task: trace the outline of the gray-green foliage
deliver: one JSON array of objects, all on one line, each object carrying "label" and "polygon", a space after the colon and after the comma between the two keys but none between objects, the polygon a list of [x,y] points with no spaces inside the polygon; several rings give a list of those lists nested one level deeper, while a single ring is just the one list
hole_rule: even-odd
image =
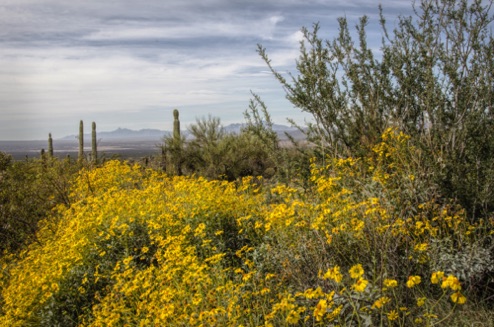
[{"label": "gray-green foliage", "polygon": [[229,180],[234,180],[240,177],[251,176],[256,176],[271,177],[275,168],[275,163],[273,162],[268,149],[257,137],[248,133],[242,132],[239,134],[228,134],[220,141],[220,147],[225,149],[222,162],[222,171],[221,176]]},{"label": "gray-green foliage", "polygon": [[243,134],[249,134],[258,141],[267,152],[269,159],[273,165],[271,172],[265,175],[275,175],[277,179],[283,182],[289,182],[297,184],[301,184],[305,187],[308,181],[309,175],[309,157],[313,154],[309,148],[298,146],[297,142],[286,132],[285,137],[290,141],[283,147],[277,132],[273,128],[274,124],[265,103],[258,94],[252,93],[252,99],[250,100],[248,109],[243,113],[246,121],[245,127],[241,130]]},{"label": "gray-green foliage", "polygon": [[296,76],[291,75],[288,79],[273,67],[265,49],[260,45],[258,51],[287,92],[287,98],[298,108],[312,115],[314,122],[308,126],[307,137],[327,153],[335,155],[360,155],[378,142],[383,131],[389,127],[396,127],[413,137],[415,144],[422,147],[425,153],[423,165],[433,166],[435,170],[430,178],[446,196],[455,198],[468,209],[471,216],[485,215],[494,209],[494,191],[492,187],[494,180],[494,133],[489,132],[494,128],[494,40],[492,34],[492,1],[444,0],[419,0],[414,7],[415,16],[411,17],[400,16],[391,32],[381,10],[382,42],[380,52],[376,54],[367,43],[366,27],[369,23],[368,18],[363,16],[356,27],[356,34],[352,35],[346,18],[339,18],[339,33],[333,40],[326,40],[319,36],[319,24],[315,24],[312,30],[302,28],[304,39],[301,43]]},{"label": "gray-green foliage", "polygon": [[228,151],[223,142],[221,142],[225,135],[226,134],[222,126],[219,118],[210,116],[206,118],[197,119],[195,124],[190,125],[188,129],[192,138],[188,145],[189,155],[195,161],[196,167],[200,169],[204,175],[211,176],[216,176],[222,173],[224,163],[222,161],[226,151]]},{"label": "gray-green foliage", "polygon": [[465,288],[476,288],[478,293],[480,293],[481,298],[489,298],[492,293],[492,287],[488,287],[494,283],[494,238],[490,237],[468,244],[455,245],[451,238],[437,239],[430,243],[431,271],[443,271],[447,274],[452,274],[461,279]]},{"label": "gray-green foliage", "polygon": [[432,271],[443,271],[448,274],[452,274],[456,276],[467,283],[477,282],[480,276],[494,272],[494,254],[493,256],[494,245],[489,243],[485,245],[480,242],[469,244],[464,244],[459,250],[449,238],[439,240],[435,240],[430,243],[430,252],[432,257],[431,264]]},{"label": "gray-green foliage", "polygon": [[199,173],[209,178],[219,178],[233,180],[239,177],[251,175],[255,176],[264,174],[268,168],[273,168],[273,163],[269,154],[269,150],[261,140],[255,135],[243,131],[238,134],[231,133],[227,133],[222,126],[219,118],[211,116],[205,118],[197,119],[195,124],[189,125],[189,131],[192,139],[187,146],[188,162],[192,163],[191,170]]},{"label": "gray-green foliage", "polygon": [[251,133],[243,131],[239,134],[227,133],[224,129],[219,118],[210,116],[197,119],[195,124],[191,124],[188,128],[190,136],[188,141],[184,136],[176,137],[172,134],[163,139],[162,149],[164,157],[165,169],[172,174],[198,174],[208,178],[234,180],[240,177],[247,176],[270,175],[268,170],[273,170],[274,164],[269,154],[269,150],[259,138]]},{"label": "gray-green foliage", "polygon": [[271,150],[275,153],[279,150],[280,146],[279,142],[280,142],[278,135],[273,129],[273,122],[265,104],[258,94],[252,93],[253,98],[250,101],[248,110],[243,113],[247,123],[244,131],[252,133],[256,136]]}]

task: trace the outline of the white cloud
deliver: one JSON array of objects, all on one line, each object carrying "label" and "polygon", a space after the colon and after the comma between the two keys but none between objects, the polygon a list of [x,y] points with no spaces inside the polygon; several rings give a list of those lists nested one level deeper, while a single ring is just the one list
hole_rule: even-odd
[{"label": "white cloud", "polygon": [[214,37],[218,38],[223,37],[234,38],[251,37],[265,39],[271,39],[278,23],[283,21],[283,17],[276,15],[267,17],[258,17],[249,20],[241,18],[233,20],[231,18],[225,19],[219,18],[213,21],[202,19],[199,17],[185,24],[178,24],[175,22],[158,22],[132,23],[124,22],[119,25],[110,24],[103,26],[83,37],[83,40],[95,41],[134,40],[164,39],[181,40],[192,38],[196,39],[208,37]]},{"label": "white cloud", "polygon": [[[249,98],[249,89],[259,83],[258,78],[249,74],[249,70],[262,65],[254,52],[250,55],[223,56],[219,58],[212,56],[200,58],[193,54],[187,56],[180,52],[169,52],[152,61],[115,51],[101,53],[95,50],[54,48],[49,50],[25,49],[22,57],[11,57],[0,70],[0,83],[3,95],[0,101],[4,112],[14,118],[29,117],[34,120],[44,120],[47,130],[58,118],[68,123],[84,117],[99,121],[98,116],[114,113],[113,120],[121,126],[126,123],[125,119],[137,111],[146,114],[146,108],[195,107],[211,107],[224,108],[227,103],[245,103],[245,108]],[[155,117],[149,116],[148,123],[156,122]],[[236,119],[241,119],[243,111],[239,111]],[[126,127],[132,127],[132,121],[128,121]],[[22,107],[22,112],[18,111],[17,107]],[[101,127],[109,121],[103,121]],[[134,128],[146,128],[141,125]],[[11,77],[16,75],[15,82]]]},{"label": "white cloud", "polygon": [[[155,0],[140,1],[128,0],[107,1],[57,0],[2,0],[0,7],[0,105],[2,112],[0,123],[0,139],[11,138],[16,131],[19,138],[35,137],[42,138],[50,131],[60,136],[72,129],[80,119],[97,121],[99,128],[123,127],[136,128],[157,127],[161,122],[155,117],[176,107],[180,108],[184,125],[209,111],[218,116],[241,120],[243,110],[247,107],[251,89],[262,95],[268,106],[273,105],[274,118],[281,123],[294,112],[284,98],[284,92],[255,51],[257,43],[262,43],[266,48],[274,66],[282,71],[293,70],[302,34],[300,28],[321,20],[321,27],[334,33],[335,17],[343,15],[362,15],[362,8],[374,8],[377,13],[377,4],[370,0],[329,1],[275,0],[232,1],[228,0],[171,0],[167,1]],[[402,6],[392,2],[393,9]]]}]

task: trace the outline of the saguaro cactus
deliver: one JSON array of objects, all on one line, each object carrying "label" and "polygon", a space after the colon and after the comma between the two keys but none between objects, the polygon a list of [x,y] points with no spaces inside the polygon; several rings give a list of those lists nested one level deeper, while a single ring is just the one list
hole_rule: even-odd
[{"label": "saguaro cactus", "polygon": [[176,140],[180,139],[180,126],[179,115],[179,111],[176,109],[174,109],[173,114],[174,118],[173,129],[173,136]]},{"label": "saguaro cactus", "polygon": [[41,150],[40,157],[43,169],[45,169],[47,164],[47,160],[45,150],[43,147]]},{"label": "saguaro cactus", "polygon": [[79,151],[78,158],[79,162],[81,162],[83,161],[84,153],[84,133],[83,122],[81,119],[79,127]]},{"label": "saguaro cactus", "polygon": [[96,123],[94,122],[92,122],[92,156],[91,158],[93,163],[97,163],[97,146],[96,127]]},{"label": "saguaro cactus", "polygon": [[165,142],[165,150],[170,157],[170,162],[174,169],[175,174],[180,175],[182,174],[181,167],[183,158],[182,147],[183,146],[182,141],[180,134],[180,129],[179,112],[176,108],[173,111],[174,120],[173,125],[173,133],[172,137],[167,140],[169,141]]},{"label": "saguaro cactus", "polygon": [[53,147],[53,142],[51,133],[49,133],[48,144],[48,154],[50,158],[52,158],[54,154]]}]

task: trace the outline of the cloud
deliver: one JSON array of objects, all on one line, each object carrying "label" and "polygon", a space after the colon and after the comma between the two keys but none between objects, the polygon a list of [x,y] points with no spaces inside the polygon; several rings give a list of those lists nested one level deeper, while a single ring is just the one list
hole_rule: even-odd
[{"label": "cloud", "polygon": [[[162,121],[155,119],[161,110],[164,116],[177,106],[180,110],[184,125],[195,120],[195,115],[204,115],[210,112],[225,121],[242,120],[242,112],[248,105],[251,89],[260,94],[275,114],[273,118],[279,122],[296,112],[284,98],[284,92],[256,52],[256,44],[262,43],[276,67],[283,71],[293,71],[298,54],[299,42],[302,38],[300,28],[321,21],[322,32],[330,38],[335,34],[336,17],[344,15],[357,17],[372,10],[377,15],[377,4],[370,0],[254,0],[250,1],[230,0],[149,0],[145,1],[123,0],[112,1],[52,0],[3,0],[0,6],[0,103],[3,118],[0,122],[0,139],[11,138],[14,132],[17,138],[43,138],[50,131],[58,135],[68,132],[81,119],[97,121],[99,128],[125,127],[134,128],[156,127]],[[401,1],[384,4],[385,11],[395,12],[402,9]]]},{"label": "cloud", "polygon": [[[251,71],[262,65],[255,53],[231,56],[205,56],[201,58],[194,54],[185,55],[179,51],[170,51],[150,60],[117,50],[107,51],[102,56],[100,51],[81,48],[51,48],[49,49],[24,49],[22,56],[9,58],[0,69],[0,83],[3,95],[0,100],[4,115],[9,114],[12,119],[20,119],[24,117],[44,122],[46,130],[51,130],[49,125],[60,119],[68,123],[83,118],[99,121],[99,117],[105,117],[106,121],[101,122],[101,127],[114,125],[135,128],[150,127],[156,120],[155,116],[140,117],[140,126],[132,126],[137,120],[129,118],[136,112],[146,115],[147,108],[160,107],[164,110],[175,106],[186,111],[201,107],[217,108],[216,115],[221,116],[221,111],[235,103],[238,109],[237,120],[242,119],[242,111],[247,106],[250,88],[263,82],[258,77],[251,75]],[[195,118],[186,114],[182,116],[192,122]]]},{"label": "cloud", "polygon": [[277,24],[283,20],[282,16],[274,15],[265,17],[257,17],[251,20],[241,18],[233,20],[231,18],[214,20],[195,19],[185,24],[178,24],[175,22],[141,22],[137,23],[133,22],[123,22],[119,24],[109,24],[81,38],[90,41],[119,41],[160,39],[179,40],[210,38],[245,38],[272,39]]}]

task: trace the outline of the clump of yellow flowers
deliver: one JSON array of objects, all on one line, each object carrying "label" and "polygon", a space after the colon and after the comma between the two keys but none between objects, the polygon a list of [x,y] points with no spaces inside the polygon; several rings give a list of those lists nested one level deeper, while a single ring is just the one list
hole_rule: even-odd
[{"label": "clump of yellow flowers", "polygon": [[[362,159],[330,159],[322,166],[313,161],[311,167],[311,189],[305,191],[293,186],[263,184],[262,179],[253,177],[236,182],[212,181],[200,177],[168,176],[164,173],[116,161],[110,161],[97,168],[82,170],[72,186],[69,206],[60,206],[43,223],[36,241],[15,259],[4,255],[0,283],[0,326],[277,326],[378,325],[387,326],[430,325],[467,301],[462,292],[462,283],[453,273],[431,270],[430,240],[452,235],[464,243],[481,227],[467,222],[461,209],[445,205],[441,207],[431,201],[406,212],[394,205],[398,196],[393,179],[407,180],[412,186],[418,179],[402,172],[396,159],[407,143],[407,136],[387,131],[372,160],[362,165]],[[377,192],[373,192],[360,183],[366,175]]]}]

